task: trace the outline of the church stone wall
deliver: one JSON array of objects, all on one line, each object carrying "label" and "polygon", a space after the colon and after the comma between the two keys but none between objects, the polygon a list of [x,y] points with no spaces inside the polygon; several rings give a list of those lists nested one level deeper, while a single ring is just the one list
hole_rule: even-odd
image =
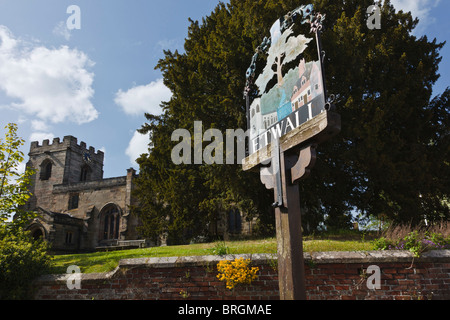
[{"label": "church stone wall", "polygon": [[[54,206],[56,212],[66,212],[70,213],[74,216],[79,218],[85,215],[93,205],[100,210],[107,204],[113,203],[119,206],[123,210],[126,205],[126,177],[122,177],[118,178],[108,179],[103,180],[86,182],[68,185],[56,185],[53,190]],[[79,195],[78,208],[69,210],[69,203],[70,197],[75,195]]]},{"label": "church stone wall", "polygon": [[[28,166],[35,169],[30,191],[33,195],[30,201],[25,206],[25,210],[46,212],[39,221],[33,221],[36,225],[29,228],[35,228],[38,223],[45,230],[44,235],[56,251],[89,251],[94,249],[102,243],[106,223],[101,211],[109,206],[114,206],[114,230],[113,235],[119,238],[113,240],[136,240],[138,236],[135,229],[138,224],[137,218],[130,216],[130,206],[133,202],[131,195],[133,187],[133,180],[136,176],[136,171],[132,169],[127,170],[127,175],[122,177],[103,179],[103,169],[104,153],[92,147],[88,148],[84,142],[78,143],[77,138],[67,135],[62,141],[56,137],[51,144],[47,139],[40,146],[37,141],[31,143]],[[47,168],[50,163],[51,171]]]}]

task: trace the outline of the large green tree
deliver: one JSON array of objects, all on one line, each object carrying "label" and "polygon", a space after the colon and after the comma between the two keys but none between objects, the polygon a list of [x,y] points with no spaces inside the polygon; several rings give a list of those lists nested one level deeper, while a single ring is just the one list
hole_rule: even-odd
[{"label": "large green tree", "polygon": [[17,135],[18,126],[10,122],[6,127],[5,139],[0,138],[0,299],[32,299],[32,293],[33,279],[49,271],[51,264],[51,257],[47,255],[48,245],[43,239],[34,240],[24,228],[34,215],[21,209],[31,196],[28,190],[31,175],[35,172],[29,167],[24,172],[20,172],[19,165],[24,159],[24,154],[19,150],[25,141]]},{"label": "large green tree", "polygon": [[[432,100],[432,87],[438,78],[439,50],[445,45],[425,37],[418,38],[412,33],[418,22],[412,18],[410,13],[396,12],[388,0],[379,4],[382,12],[381,30],[368,30],[366,10],[374,1],[364,0],[312,0],[315,10],[326,14],[323,44],[326,54],[326,80],[329,93],[335,94],[337,110],[342,116],[342,131],[340,135],[320,146],[317,164],[311,178],[301,184],[301,199],[305,212],[303,222],[313,229],[321,222],[334,226],[347,226],[351,210],[358,210],[365,215],[383,215],[392,220],[419,222],[426,213],[429,219],[449,218],[449,213],[442,200],[449,195],[449,109],[448,105],[449,89]],[[279,0],[230,0],[228,4],[220,3],[212,13],[201,22],[191,21],[183,53],[167,51],[156,67],[162,71],[165,85],[174,93],[172,99],[163,105],[164,113],[160,116],[146,115],[147,121],[140,130],[143,134],[151,132],[153,148],[149,154],[139,159],[140,173],[135,193],[142,204],[134,210],[144,222],[141,232],[152,237],[167,231],[177,242],[201,234],[212,221],[219,219],[217,212],[234,206],[252,215],[260,212],[262,225],[268,226],[274,222],[269,208],[274,195],[263,188],[258,174],[243,172],[239,165],[174,165],[171,160],[171,150],[177,143],[170,140],[175,129],[188,129],[194,135],[194,121],[202,121],[205,129],[216,128],[225,133],[226,129],[246,128],[245,102],[242,98],[246,71],[255,50],[269,31],[275,19],[309,1]],[[308,26],[299,26],[301,32],[309,32]],[[311,60],[316,58],[312,53],[307,59]]]},{"label": "large green tree", "polygon": [[[0,138],[0,224],[4,224],[9,221],[8,225],[17,227],[22,226],[28,222],[31,217],[30,213],[23,211],[22,208],[31,196],[28,190],[30,179],[34,172],[31,168],[27,168],[24,172],[20,172],[20,165],[24,160],[24,154],[19,150],[25,141],[17,135],[18,128],[16,124],[10,122],[5,128],[6,130],[5,139]],[[14,223],[11,222],[14,217]]]},{"label": "large green tree", "polygon": [[418,223],[426,215],[431,221],[449,217],[448,207],[442,206],[442,199],[449,194],[449,107],[448,102],[449,90],[431,101],[433,84],[438,80],[439,51],[445,44],[438,44],[435,39],[430,42],[426,36],[417,39],[412,33],[418,22],[408,13],[396,12],[387,0],[382,7],[382,30],[369,30],[366,26],[366,8],[370,1],[346,1],[344,7],[335,2],[324,7],[331,21],[336,21],[324,35],[324,40],[328,58],[327,69],[327,82],[331,91],[338,96],[337,104],[343,120],[343,129],[340,137],[324,148],[319,169],[316,178],[328,181],[327,192],[340,196],[327,198],[324,202],[330,213],[336,208],[355,207],[367,214],[382,215],[396,222],[409,222]]}]

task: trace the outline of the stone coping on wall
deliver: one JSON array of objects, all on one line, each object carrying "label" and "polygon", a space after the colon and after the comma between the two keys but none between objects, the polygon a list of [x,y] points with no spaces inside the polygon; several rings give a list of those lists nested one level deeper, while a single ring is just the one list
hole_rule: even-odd
[{"label": "stone coping on wall", "polygon": [[53,193],[56,194],[71,192],[77,192],[91,190],[103,189],[107,189],[120,186],[125,186],[127,181],[126,175],[121,177],[110,178],[99,180],[80,182],[70,184],[66,184],[54,185],[53,189]]},{"label": "stone coping on wall", "polygon": [[[346,252],[317,252],[304,254],[305,262],[311,261],[316,264],[352,264],[403,263],[424,263],[431,262],[450,263],[450,250],[434,250],[422,254],[420,258],[415,258],[411,252],[407,251],[400,251],[390,250],[388,251],[368,251]],[[81,280],[86,281],[90,281],[112,279],[115,275],[128,269],[141,268],[153,268],[157,269],[168,268],[194,267],[211,265],[223,260],[233,260],[238,258],[249,259],[255,264],[268,264],[272,261],[277,259],[276,254],[244,254],[240,255],[204,256],[169,257],[125,259],[120,261],[118,267],[111,272],[103,273],[81,274]],[[66,282],[72,274],[61,274],[59,275],[45,275],[36,280],[37,283],[60,282]]]}]

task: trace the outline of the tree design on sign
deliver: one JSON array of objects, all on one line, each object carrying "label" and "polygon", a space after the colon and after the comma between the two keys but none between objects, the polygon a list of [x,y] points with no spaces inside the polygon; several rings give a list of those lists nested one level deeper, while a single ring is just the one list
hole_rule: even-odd
[{"label": "tree design on sign", "polygon": [[[270,30],[270,38],[266,37],[257,49],[247,73],[247,85],[246,90],[248,123],[250,131],[250,154],[254,153],[291,131],[320,114],[325,110],[326,93],[323,81],[322,58],[322,51],[317,61],[306,62],[302,55],[314,38],[309,38],[302,34],[296,35],[294,31],[295,20],[300,20],[301,24],[311,24],[310,32],[316,35],[316,40],[321,29],[325,16],[319,13],[314,14],[312,4],[298,8],[275,21]],[[256,63],[260,54],[267,53],[267,62],[261,73],[256,77]],[[250,89],[253,83],[258,90]]]},{"label": "tree design on sign", "polygon": [[[312,38],[307,38],[303,35],[296,36],[291,36],[293,33],[292,26],[280,35],[280,21],[278,20],[271,29],[273,45],[270,48],[268,53],[267,64],[262,74],[258,78],[255,83],[261,92],[265,92],[267,84],[274,76],[276,73],[278,82],[278,87],[282,87],[284,83],[284,80],[282,72],[282,66],[293,61],[306,49],[309,42],[313,40]],[[276,65],[276,71],[272,70],[274,65]]]}]

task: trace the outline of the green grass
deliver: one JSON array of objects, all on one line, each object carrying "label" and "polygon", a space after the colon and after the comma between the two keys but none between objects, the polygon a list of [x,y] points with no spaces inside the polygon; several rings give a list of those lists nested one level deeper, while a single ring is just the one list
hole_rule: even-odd
[{"label": "green grass", "polygon": [[[87,254],[54,256],[54,266],[52,273],[59,274],[66,273],[67,267],[74,265],[78,265],[83,273],[99,273],[112,271],[117,267],[120,260],[125,259],[140,258],[163,257],[193,256],[210,255],[216,254],[220,249],[225,250],[230,254],[272,253],[276,253],[277,249],[276,238],[271,238],[262,240],[237,241],[222,243],[195,244],[183,246],[177,246],[159,247],[129,250],[91,253]],[[372,243],[367,241],[353,240],[304,240],[304,252],[343,251],[365,251],[374,249]]]}]

